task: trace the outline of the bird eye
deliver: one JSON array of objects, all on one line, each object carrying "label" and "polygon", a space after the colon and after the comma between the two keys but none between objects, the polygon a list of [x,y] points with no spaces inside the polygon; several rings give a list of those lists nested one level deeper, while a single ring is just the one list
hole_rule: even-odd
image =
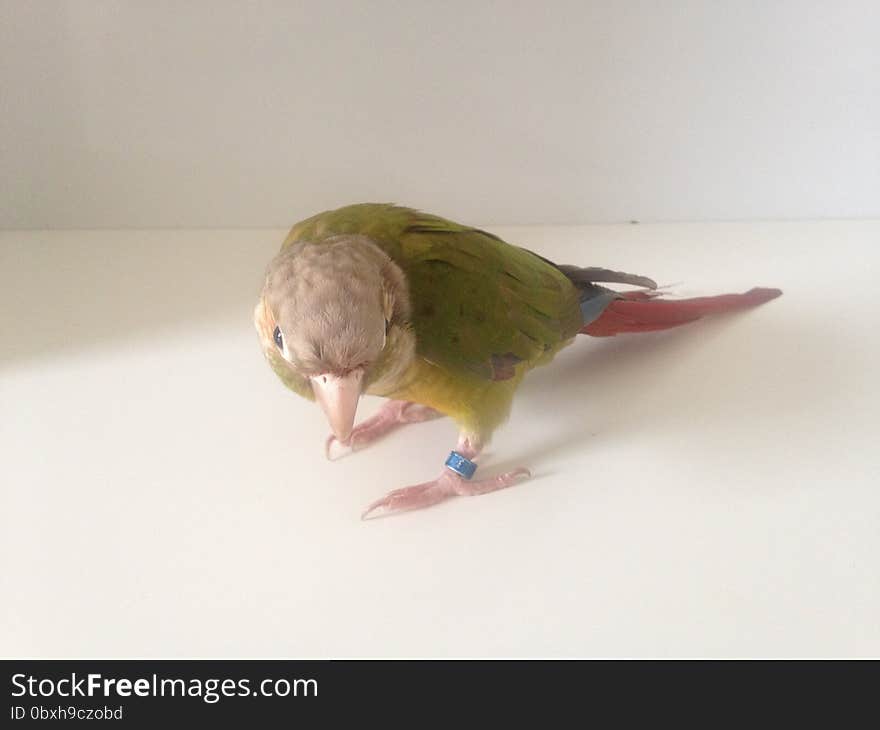
[{"label": "bird eye", "polygon": [[273,332],[273,339],[275,343],[280,350],[283,350],[283,337],[280,329],[277,325]]}]

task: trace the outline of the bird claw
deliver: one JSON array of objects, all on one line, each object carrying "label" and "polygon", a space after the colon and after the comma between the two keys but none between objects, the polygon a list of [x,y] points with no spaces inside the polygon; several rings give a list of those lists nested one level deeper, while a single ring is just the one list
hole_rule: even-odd
[{"label": "bird claw", "polygon": [[364,448],[373,442],[383,437],[400,426],[429,420],[442,416],[439,412],[426,406],[405,401],[387,401],[378,413],[356,426],[349,437],[345,442],[340,442],[332,433],[325,442],[325,455],[328,460],[334,461]]},{"label": "bird claw", "polygon": [[381,510],[380,514],[387,514],[414,509],[441,501],[450,495],[444,495],[439,489],[436,495],[437,499],[427,502],[423,501],[434,485],[433,481],[415,486],[396,489],[370,504],[362,513],[361,519],[365,520],[374,512]]},{"label": "bird claw", "polygon": [[[485,480],[469,481],[448,470],[435,480],[413,486],[396,489],[370,504],[361,515],[362,520],[404,511],[426,508],[454,496],[476,496],[508,487],[531,476],[531,471],[523,466]],[[380,514],[373,514],[381,510]]]}]

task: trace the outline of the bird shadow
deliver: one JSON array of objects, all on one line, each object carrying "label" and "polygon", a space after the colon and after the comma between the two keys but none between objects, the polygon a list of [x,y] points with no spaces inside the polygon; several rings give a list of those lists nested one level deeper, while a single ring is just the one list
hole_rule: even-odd
[{"label": "bird shadow", "polygon": [[[787,321],[782,331],[775,325],[782,320],[749,321],[748,313],[736,313],[712,318],[664,332],[624,335],[597,341],[580,338],[548,367],[537,371],[524,381],[514,408],[513,420],[524,419],[543,436],[515,458],[489,464],[493,474],[523,466],[536,469],[538,474],[547,474],[542,465],[602,444],[635,437],[640,431],[673,430],[684,437],[721,419],[746,416],[753,431],[773,436],[782,415],[795,413],[800,418],[821,418],[823,397],[830,397],[828,383],[845,378],[837,360],[827,358],[828,349],[835,347],[827,339],[817,340],[814,327]],[[795,356],[803,363],[796,380],[791,378],[790,364]]]}]

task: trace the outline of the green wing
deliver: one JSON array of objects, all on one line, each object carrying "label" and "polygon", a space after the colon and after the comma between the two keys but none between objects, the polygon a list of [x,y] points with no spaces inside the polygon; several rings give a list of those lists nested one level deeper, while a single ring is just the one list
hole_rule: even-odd
[{"label": "green wing", "polygon": [[558,268],[529,251],[508,244],[492,234],[406,208],[376,204],[362,204],[324,213],[295,225],[284,245],[300,240],[318,240],[345,233],[366,235],[379,244],[406,273],[413,307],[412,321],[419,355],[449,371],[500,381],[514,376],[519,362],[530,367],[556,352],[564,342],[575,335],[582,323],[576,287]]}]

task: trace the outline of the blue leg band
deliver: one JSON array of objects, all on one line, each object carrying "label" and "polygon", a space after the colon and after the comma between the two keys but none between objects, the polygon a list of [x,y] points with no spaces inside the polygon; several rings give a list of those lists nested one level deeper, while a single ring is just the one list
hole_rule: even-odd
[{"label": "blue leg band", "polygon": [[457,452],[453,450],[445,462],[445,466],[465,479],[471,479],[477,468],[477,464],[471,461]]}]

